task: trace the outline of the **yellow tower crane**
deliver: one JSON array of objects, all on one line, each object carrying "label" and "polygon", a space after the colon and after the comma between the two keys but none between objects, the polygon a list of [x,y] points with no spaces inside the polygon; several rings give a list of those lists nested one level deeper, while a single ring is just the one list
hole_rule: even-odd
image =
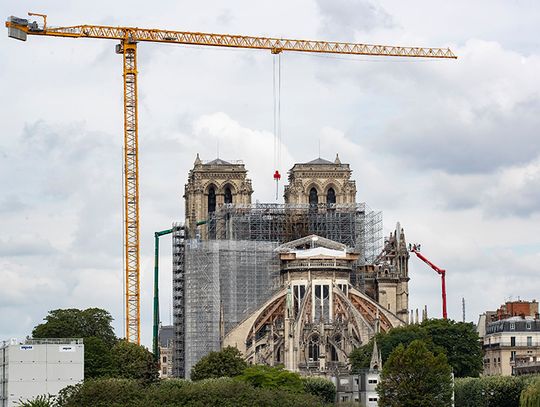
[{"label": "yellow tower crane", "polygon": [[46,14],[27,13],[31,16],[37,16],[43,18],[43,23],[15,17],[9,17],[6,23],[9,37],[25,41],[29,35],[71,38],[89,38],[117,40],[116,52],[123,55],[124,100],[124,197],[125,269],[126,339],[131,342],[140,343],[140,274],[139,203],[137,93],[137,42],[155,42],[237,48],[270,50],[274,55],[286,51],[316,53],[403,57],[438,58],[455,59],[456,57],[449,48],[429,48],[392,46],[320,41],[270,38],[249,36],[137,28],[88,25],[79,25],[63,27],[48,27]]}]

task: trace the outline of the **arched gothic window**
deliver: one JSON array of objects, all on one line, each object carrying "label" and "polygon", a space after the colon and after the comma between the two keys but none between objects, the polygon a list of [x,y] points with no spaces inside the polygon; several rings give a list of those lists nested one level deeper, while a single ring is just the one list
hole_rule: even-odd
[{"label": "arched gothic window", "polygon": [[208,213],[210,213],[215,212],[216,208],[216,197],[215,188],[211,186],[208,192]]},{"label": "arched gothic window", "polygon": [[224,196],[224,203],[227,204],[231,204],[233,203],[233,199],[232,194],[230,187],[226,187],[225,189]]},{"label": "arched gothic window", "polygon": [[309,196],[309,203],[310,207],[315,208],[317,207],[318,203],[318,193],[317,191],[314,187],[310,189]]},{"label": "arched gothic window", "polygon": [[329,188],[327,192],[327,203],[328,205],[337,203],[336,202],[336,196],[335,191],[333,188]]},{"label": "arched gothic window", "polygon": [[319,336],[315,335],[312,335],[309,341],[308,346],[308,357],[310,361],[318,361],[319,359],[319,350],[320,352],[319,345]]}]

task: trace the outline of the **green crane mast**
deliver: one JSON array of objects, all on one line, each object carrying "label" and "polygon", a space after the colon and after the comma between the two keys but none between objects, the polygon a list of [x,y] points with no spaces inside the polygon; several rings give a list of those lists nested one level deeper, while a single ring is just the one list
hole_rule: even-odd
[{"label": "green crane mast", "polygon": [[154,291],[153,314],[153,351],[154,359],[157,363],[160,357],[159,352],[158,333],[160,320],[159,307],[159,237],[170,234],[174,231],[171,229],[166,230],[160,231],[154,233],[155,241],[155,249],[154,272]]}]

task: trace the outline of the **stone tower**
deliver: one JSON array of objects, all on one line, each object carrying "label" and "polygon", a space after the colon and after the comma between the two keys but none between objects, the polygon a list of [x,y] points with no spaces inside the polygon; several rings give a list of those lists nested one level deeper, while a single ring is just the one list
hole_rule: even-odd
[{"label": "stone tower", "polygon": [[342,164],[337,154],[334,162],[320,158],[304,163],[295,164],[289,172],[288,183],[285,187],[284,197],[286,204],[352,204],[356,202],[356,186],[355,181],[350,179],[352,172],[348,164]]},{"label": "stone tower", "polygon": [[208,218],[210,213],[215,212],[221,205],[230,203],[239,204],[250,204],[253,191],[251,181],[247,176],[247,171],[243,163],[231,163],[218,158],[204,164],[197,153],[193,169],[190,170],[184,194],[185,204],[185,224],[187,228],[189,238],[195,237],[197,222],[205,222]]},{"label": "stone tower", "polygon": [[406,243],[404,231],[398,221],[395,231],[385,241],[385,245],[376,265],[376,279],[377,301],[404,321],[407,322],[409,317],[408,310],[408,283],[409,279],[408,272],[408,264],[409,254]]}]

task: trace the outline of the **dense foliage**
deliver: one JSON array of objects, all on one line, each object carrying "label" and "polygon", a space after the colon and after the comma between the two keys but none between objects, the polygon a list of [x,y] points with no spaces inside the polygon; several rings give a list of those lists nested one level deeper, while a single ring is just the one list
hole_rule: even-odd
[{"label": "dense foliage", "polygon": [[44,318],[45,322],[35,327],[32,334],[34,338],[84,338],[84,374],[86,379],[106,377],[136,379],[149,383],[158,380],[158,366],[153,360],[152,355],[146,348],[116,338],[112,325],[113,318],[106,310],[95,308],[89,308],[85,310],[73,309],[61,309],[50,311],[48,315]]},{"label": "dense foliage", "polygon": [[521,394],[520,401],[520,407],[536,407],[540,406],[540,379],[536,379],[529,384],[529,386],[524,389]]},{"label": "dense foliage", "polygon": [[302,377],[303,388],[305,392],[316,396],[320,398],[323,402],[331,403],[335,400],[336,396],[336,386],[330,381],[324,378],[320,377]]},{"label": "dense foliage", "polygon": [[[482,369],[482,354],[478,336],[472,324],[441,319],[429,319],[419,325],[415,324],[392,329],[387,333],[381,333],[376,336],[377,343],[381,352],[383,363],[387,360],[391,352],[400,344],[406,346],[415,340],[422,340],[429,350],[435,354],[444,353],[456,377],[478,376]],[[373,345],[373,340],[369,343],[353,351],[350,356],[350,361],[354,370],[362,369],[369,367]]]},{"label": "dense foliage", "polygon": [[446,407],[451,405],[452,389],[451,369],[443,352],[436,356],[429,351],[424,341],[414,339],[406,349],[402,344],[397,346],[388,358],[387,362],[383,366],[380,383],[377,387],[380,405],[391,407]]},{"label": "dense foliage", "polygon": [[495,407],[520,407],[520,396],[524,390],[535,376],[488,376],[478,378],[466,378],[456,379],[454,384],[455,400],[456,407],[474,407],[478,406]]},{"label": "dense foliage", "polygon": [[132,407],[185,406],[201,407],[206,406],[227,407],[262,406],[260,407],[326,406],[321,400],[309,394],[291,392],[281,389],[273,389],[258,387],[254,387],[243,381],[231,378],[222,378],[202,380],[195,382],[179,380],[168,380],[148,386],[142,385],[139,381],[123,379],[99,379],[87,381],[68,397],[64,398],[58,407],[113,407],[128,406]]},{"label": "dense foliage", "polygon": [[282,389],[293,392],[302,392],[304,388],[301,377],[299,374],[286,370],[281,367],[272,367],[264,365],[254,365],[245,369],[243,373],[238,378],[238,380],[243,381],[257,388]]},{"label": "dense foliage", "polygon": [[49,313],[44,319],[46,322],[36,326],[33,330],[32,334],[34,338],[86,338],[93,337],[101,339],[105,344],[113,346],[117,339],[111,324],[113,319],[109,312],[105,310],[97,308],[89,308],[84,310],[74,309],[60,309],[49,311]]},{"label": "dense foliage", "polygon": [[18,403],[18,407],[54,407],[55,403],[54,402],[54,398],[48,395],[40,395],[38,396],[28,400],[24,400],[20,399]]},{"label": "dense foliage", "polygon": [[191,372],[191,379],[195,381],[212,378],[229,377],[239,376],[247,366],[247,364],[238,349],[234,347],[229,346],[217,352],[211,352],[194,365]]}]

